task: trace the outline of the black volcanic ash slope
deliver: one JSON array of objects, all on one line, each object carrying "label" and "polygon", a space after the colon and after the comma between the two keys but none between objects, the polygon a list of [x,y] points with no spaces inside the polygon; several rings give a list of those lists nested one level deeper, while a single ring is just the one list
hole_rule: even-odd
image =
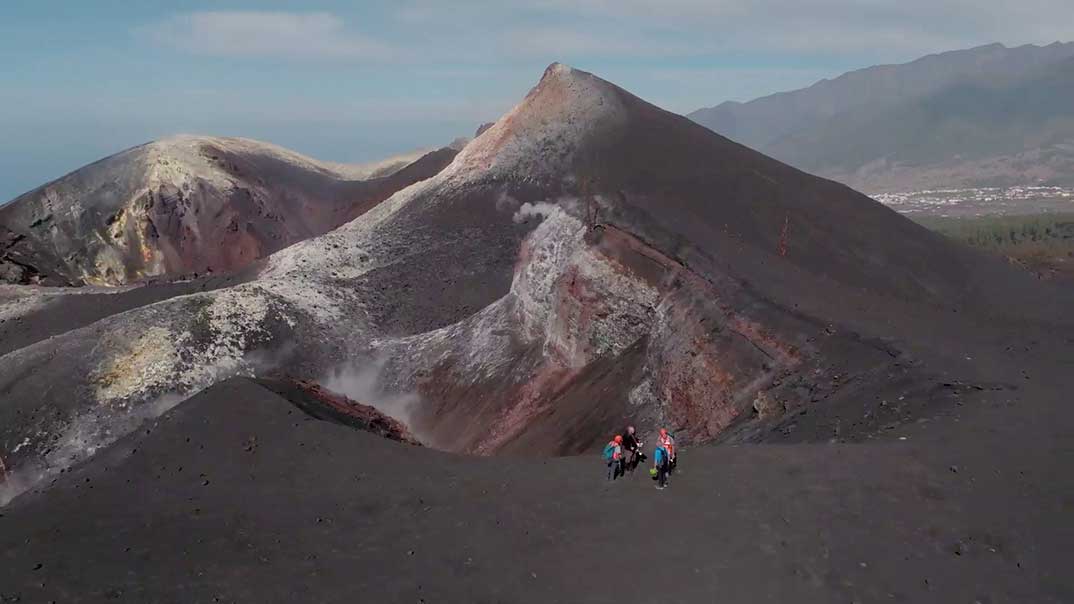
[{"label": "black volcanic ash slope", "polygon": [[0,281],[72,285],[87,283],[113,285],[135,282],[151,277],[173,277],[234,271],[290,244],[323,233],[349,221],[398,190],[435,174],[452,160],[456,150],[447,147],[420,157],[366,167],[322,163],[278,147],[246,139],[179,136],[139,146],[91,164],[19,197],[0,209]]},{"label": "black volcanic ash slope", "polygon": [[[238,285],[142,306],[0,356],[0,453],[8,467],[34,477],[54,473],[184,398],[231,375],[257,375],[283,367],[300,379],[360,373],[385,400],[407,400],[410,425],[432,447],[471,453],[570,454],[591,450],[628,419],[646,431],[665,424],[675,428],[684,442],[736,439],[861,440],[926,416],[976,387],[1011,391],[1022,369],[991,354],[998,342],[1049,341],[1070,335],[1071,290],[1040,283],[1007,263],[974,253],[926,230],[844,186],[800,172],[653,106],[592,75],[556,63],[519,105],[465,147],[443,171],[400,191],[342,228],[272,254],[256,277]],[[893,384],[905,384],[904,405],[886,406]],[[879,416],[858,402],[864,397],[885,409]],[[803,413],[818,420],[797,433]]]},{"label": "black volcanic ash slope", "polygon": [[[308,416],[252,381],[237,379],[216,385],[57,480],[49,489],[28,495],[0,511],[0,600],[24,602],[337,602],[620,602],[625,589],[634,602],[1024,602],[1065,603],[1074,587],[1067,567],[1072,531],[1063,502],[1074,496],[1061,430],[1070,428],[1071,411],[1060,397],[1041,397],[1042,388],[1029,387],[1037,419],[1031,421],[1000,392],[969,398],[956,416],[898,430],[910,441],[861,444],[687,448],[670,489],[658,492],[640,472],[607,487],[595,456],[559,459],[503,458],[477,460],[404,445]],[[616,589],[596,577],[616,577]]]}]

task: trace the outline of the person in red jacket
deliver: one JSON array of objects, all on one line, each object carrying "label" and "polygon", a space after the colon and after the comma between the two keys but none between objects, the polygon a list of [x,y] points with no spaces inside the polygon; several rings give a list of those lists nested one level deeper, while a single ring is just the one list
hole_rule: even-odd
[{"label": "person in red jacket", "polygon": [[607,465],[608,469],[608,480],[613,481],[623,474],[623,453],[622,449],[623,437],[620,435],[616,435],[613,440],[606,445],[603,452],[603,458]]}]

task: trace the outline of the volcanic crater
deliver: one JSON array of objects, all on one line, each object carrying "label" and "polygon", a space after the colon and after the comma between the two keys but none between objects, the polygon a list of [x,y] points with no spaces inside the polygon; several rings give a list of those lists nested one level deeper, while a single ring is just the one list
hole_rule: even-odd
[{"label": "volcanic crater", "polygon": [[[340,227],[283,248],[227,278],[84,292],[7,285],[1,327],[21,338],[0,363],[0,454],[9,472],[50,477],[191,395],[233,376],[293,375],[297,380],[324,381],[333,373],[374,369],[375,398],[407,399],[395,412],[425,444],[446,451],[479,454],[571,455],[590,451],[629,420],[647,434],[659,426],[673,427],[684,443],[861,440],[884,435],[871,410],[852,403],[901,379],[927,393],[946,384],[1004,384],[955,352],[982,322],[1003,325],[1066,325],[1070,291],[1056,289],[1028,309],[1014,289],[1048,287],[1006,264],[951,243],[844,186],[795,170],[648,103],[589,73],[554,63],[521,103],[460,150],[435,152],[388,176],[355,182],[345,205],[325,211],[335,218],[294,236]],[[288,181],[258,185],[287,191],[305,177],[258,152],[239,155],[231,141],[210,156],[230,175],[265,174]],[[58,182],[97,178],[117,159],[112,158]],[[49,311],[83,301],[98,309],[84,317]],[[149,266],[122,260],[121,283]],[[65,265],[54,273],[71,282],[89,270]],[[932,408],[921,404],[892,422],[913,422]],[[228,221],[213,222],[225,230],[219,253],[233,254]],[[311,206],[303,201],[286,210],[306,217]],[[32,195],[48,202],[58,183]],[[335,191],[344,184],[307,184],[316,190]],[[324,168],[310,167],[317,179],[334,179]],[[163,263],[170,274],[195,266]],[[234,194],[216,212],[235,210]],[[209,141],[183,141],[204,152]],[[135,173],[126,189],[143,190]],[[108,227],[127,229],[121,216]]]}]

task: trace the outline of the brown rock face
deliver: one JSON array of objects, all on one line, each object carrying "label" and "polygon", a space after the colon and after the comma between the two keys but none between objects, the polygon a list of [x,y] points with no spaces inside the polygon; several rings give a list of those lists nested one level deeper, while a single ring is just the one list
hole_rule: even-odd
[{"label": "brown rock face", "polygon": [[308,414],[318,419],[335,422],[378,435],[388,439],[419,446],[420,442],[403,423],[382,413],[375,408],[352,400],[347,397],[327,390],[312,381],[289,378],[259,379],[260,384],[285,398]]},{"label": "brown rock face", "polygon": [[[602,225],[586,235],[582,223],[562,213],[550,216],[524,244],[511,297],[457,327],[460,337],[441,342],[407,341],[387,371],[394,372],[422,366],[413,383],[425,402],[417,416],[417,425],[439,447],[481,454],[570,454],[592,449],[629,423],[648,433],[663,425],[675,428],[683,440],[702,442],[712,440],[741,418],[749,419],[752,402],[789,379],[809,380],[822,355],[807,340],[819,327],[781,317],[762,317],[764,303],[733,279],[706,280],[681,263],[613,225]],[[800,394],[781,390],[780,396],[805,404]],[[484,347],[475,364],[476,346]],[[509,342],[493,344],[505,336]]]}]

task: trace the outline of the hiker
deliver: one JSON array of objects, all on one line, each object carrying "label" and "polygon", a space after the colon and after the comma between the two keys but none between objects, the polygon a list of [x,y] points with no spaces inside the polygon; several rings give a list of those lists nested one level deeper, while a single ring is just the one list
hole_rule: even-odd
[{"label": "hiker", "polygon": [[634,426],[627,426],[625,433],[623,443],[624,450],[630,454],[626,462],[626,468],[632,473],[645,458],[643,450],[643,443],[637,438]]},{"label": "hiker", "polygon": [[603,452],[603,458],[607,465],[608,469],[608,480],[613,481],[623,473],[622,445],[624,438],[620,435],[616,435],[613,440],[606,445]]},{"label": "hiker", "polygon": [[677,460],[674,436],[665,428],[661,428],[659,432],[658,444],[665,449],[668,457],[668,470],[669,474],[674,470]]},{"label": "hiker", "polygon": [[670,468],[670,457],[665,446],[658,441],[655,447],[653,457],[654,461],[654,465],[653,469],[657,483],[656,488],[662,490],[666,488],[668,484],[668,476]]}]

